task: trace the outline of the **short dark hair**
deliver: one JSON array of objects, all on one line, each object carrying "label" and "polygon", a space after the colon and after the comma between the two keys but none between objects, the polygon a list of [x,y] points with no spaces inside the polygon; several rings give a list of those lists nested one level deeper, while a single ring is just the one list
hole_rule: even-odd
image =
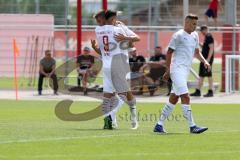
[{"label": "short dark hair", "polygon": [[105,19],[107,20],[112,17],[115,16],[117,16],[117,12],[116,11],[108,10],[105,12]]},{"label": "short dark hair", "polygon": [[203,25],[200,27],[200,31],[202,31],[208,29],[207,25]]},{"label": "short dark hair", "polygon": [[198,20],[198,16],[194,14],[190,14],[192,13],[188,14],[185,18],[185,19]]},{"label": "short dark hair", "polygon": [[93,16],[96,20],[96,18],[101,17],[105,18],[105,12],[106,11],[102,10],[100,11],[93,15],[95,16]]},{"label": "short dark hair", "polygon": [[47,49],[49,50],[45,50],[45,54],[51,54],[51,50]]}]

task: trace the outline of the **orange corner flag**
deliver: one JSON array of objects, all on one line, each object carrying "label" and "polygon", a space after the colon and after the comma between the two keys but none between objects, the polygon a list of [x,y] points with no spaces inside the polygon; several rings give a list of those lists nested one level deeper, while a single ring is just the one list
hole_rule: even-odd
[{"label": "orange corner flag", "polygon": [[16,68],[17,64],[16,60],[19,55],[19,48],[18,48],[16,43],[16,39],[14,37],[13,42],[13,48],[14,54],[13,52],[14,56],[13,58],[14,62],[14,80],[15,88],[16,100],[18,100],[18,86],[17,71],[17,66]]},{"label": "orange corner flag", "polygon": [[19,49],[16,42],[16,39],[14,37],[13,42],[13,47],[14,53],[16,56],[17,58],[20,54]]}]

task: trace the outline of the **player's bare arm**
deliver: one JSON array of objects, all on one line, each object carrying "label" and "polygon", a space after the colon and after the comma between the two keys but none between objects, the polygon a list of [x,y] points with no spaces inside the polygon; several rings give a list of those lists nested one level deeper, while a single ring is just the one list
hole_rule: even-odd
[{"label": "player's bare arm", "polygon": [[209,47],[209,51],[207,59],[208,62],[210,62],[212,56],[214,51],[214,44],[212,43],[208,45]]},{"label": "player's bare arm", "polygon": [[123,41],[127,40],[125,41],[134,42],[140,41],[140,37],[136,35],[137,36],[127,36],[122,34],[118,34],[114,36],[114,37],[117,42]]},{"label": "player's bare arm", "polygon": [[207,60],[204,58],[198,48],[196,49],[195,50],[195,57],[200,61],[203,63],[204,63],[205,68],[209,70],[210,72],[211,68],[211,67]]},{"label": "player's bare arm", "polygon": [[101,52],[99,47],[97,46],[96,41],[97,40],[91,40],[91,43],[92,47],[97,54],[101,55]]},{"label": "player's bare arm", "polygon": [[167,69],[163,76],[164,81],[165,80],[169,80],[170,76],[170,66],[172,57],[174,50],[170,48],[169,47],[166,55],[166,65]]},{"label": "player's bare arm", "polygon": [[116,24],[125,25],[122,21],[117,20],[116,23]]}]

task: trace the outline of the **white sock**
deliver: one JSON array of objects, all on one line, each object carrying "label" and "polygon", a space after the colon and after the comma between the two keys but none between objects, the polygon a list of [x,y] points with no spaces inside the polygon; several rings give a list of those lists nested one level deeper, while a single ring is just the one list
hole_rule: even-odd
[{"label": "white sock", "polygon": [[106,117],[110,115],[111,109],[111,105],[110,107],[111,103],[111,99],[109,98],[103,97],[102,108],[103,116]]},{"label": "white sock", "polygon": [[175,106],[175,105],[169,102],[165,104],[164,108],[163,108],[161,113],[160,120],[159,119],[158,124],[163,126],[164,124],[164,122],[167,118],[172,112]]},{"label": "white sock", "polygon": [[110,114],[112,121],[113,124],[116,124],[117,122],[116,118],[116,114],[113,110]]},{"label": "white sock", "polygon": [[116,114],[117,113],[119,109],[123,106],[124,102],[124,101],[119,98],[119,96],[117,96],[118,100],[118,104],[117,105],[113,110]]},{"label": "white sock", "polygon": [[136,100],[134,97],[133,99],[127,102],[130,110],[131,115],[131,119],[132,123],[137,123],[137,113],[136,104]]},{"label": "white sock", "polygon": [[[118,124],[117,123],[116,115],[119,109],[123,106],[124,102],[117,96],[115,97],[113,97],[111,104],[111,106],[114,105],[116,106],[113,106],[113,109],[110,114],[112,119],[112,123],[114,124]],[[116,98],[118,99],[113,99]]]},{"label": "white sock", "polygon": [[133,123],[137,123],[137,112],[135,104],[134,106],[130,106],[131,120]]},{"label": "white sock", "polygon": [[191,108],[191,106],[187,104],[182,104],[183,115],[185,119],[186,117],[187,122],[188,120],[189,127],[192,127],[196,125],[193,118]]}]

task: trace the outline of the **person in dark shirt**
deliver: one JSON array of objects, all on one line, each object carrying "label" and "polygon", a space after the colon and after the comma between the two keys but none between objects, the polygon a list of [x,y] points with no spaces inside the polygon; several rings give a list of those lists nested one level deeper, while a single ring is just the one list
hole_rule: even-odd
[{"label": "person in dark shirt", "polygon": [[144,57],[140,55],[137,55],[137,52],[135,46],[134,48],[130,48],[129,51],[130,58],[129,59],[130,68],[131,72],[139,72],[140,68],[143,66],[146,61]]},{"label": "person in dark shirt", "polygon": [[165,66],[164,66],[166,62],[166,57],[162,52],[162,48],[160,46],[156,46],[158,47],[155,47],[154,51],[154,55],[150,57],[149,62],[148,62],[144,65],[143,69],[149,68],[149,73],[146,75],[151,79],[147,80],[153,84],[158,81],[160,77],[164,74],[165,70]]},{"label": "person in dark shirt", "polygon": [[154,55],[152,57],[151,56],[149,61],[151,62],[147,63],[150,65],[150,71],[149,75],[153,80],[155,82],[165,73],[165,69],[166,57],[164,53],[163,55],[162,48],[163,47],[158,46],[156,47],[155,48]]},{"label": "person in dark shirt", "polygon": [[154,55],[150,57],[149,62],[146,62],[148,63],[144,65],[143,69],[149,68],[149,72],[146,76],[146,79],[148,83],[149,85],[150,83],[149,87],[152,92],[150,92],[150,95],[153,95],[156,88],[156,86],[160,84],[160,80],[164,73],[165,73],[166,69],[165,65],[166,61],[166,57],[164,53],[163,55],[162,47],[160,46],[156,46],[154,50]]},{"label": "person in dark shirt", "polygon": [[41,95],[42,93],[43,78],[46,77],[48,77],[52,79],[53,81],[54,94],[57,95],[58,85],[57,81],[57,77],[55,73],[56,62],[51,56],[51,52],[50,50],[46,50],[45,52],[45,56],[44,58],[40,60],[40,68],[39,72],[38,89],[38,94]]},{"label": "person in dark shirt", "polygon": [[129,57],[129,62],[131,73],[131,86],[132,90],[136,90],[134,89],[138,88],[138,92],[135,94],[142,94],[143,87],[144,81],[144,76],[141,70],[142,70],[141,68],[143,67],[146,61],[144,57],[140,55],[137,55],[137,52],[135,47],[129,49],[129,53],[130,59]]},{"label": "person in dark shirt", "polygon": [[[208,32],[208,28],[206,25],[202,25],[204,26],[201,26],[200,30],[204,37],[205,37],[204,42],[202,46],[202,54],[204,58],[208,61],[212,69],[212,66],[214,58],[214,41],[213,36]],[[208,71],[207,68],[206,70],[203,63],[200,63],[199,70],[199,78],[198,87],[194,93],[190,94],[192,96],[201,96],[201,88],[203,84],[204,80],[204,77],[208,77],[209,89],[207,94],[203,95],[205,97],[212,97],[213,95],[213,83],[212,74],[212,70]]]},{"label": "person in dark shirt", "polygon": [[79,76],[78,77],[78,86],[80,86],[81,82],[81,80],[82,78],[82,82],[84,95],[87,95],[87,81],[88,77],[92,75],[92,70],[91,70],[94,63],[94,58],[91,54],[90,56],[90,48],[86,47],[84,47],[83,52],[83,54],[77,57],[77,71]]}]

